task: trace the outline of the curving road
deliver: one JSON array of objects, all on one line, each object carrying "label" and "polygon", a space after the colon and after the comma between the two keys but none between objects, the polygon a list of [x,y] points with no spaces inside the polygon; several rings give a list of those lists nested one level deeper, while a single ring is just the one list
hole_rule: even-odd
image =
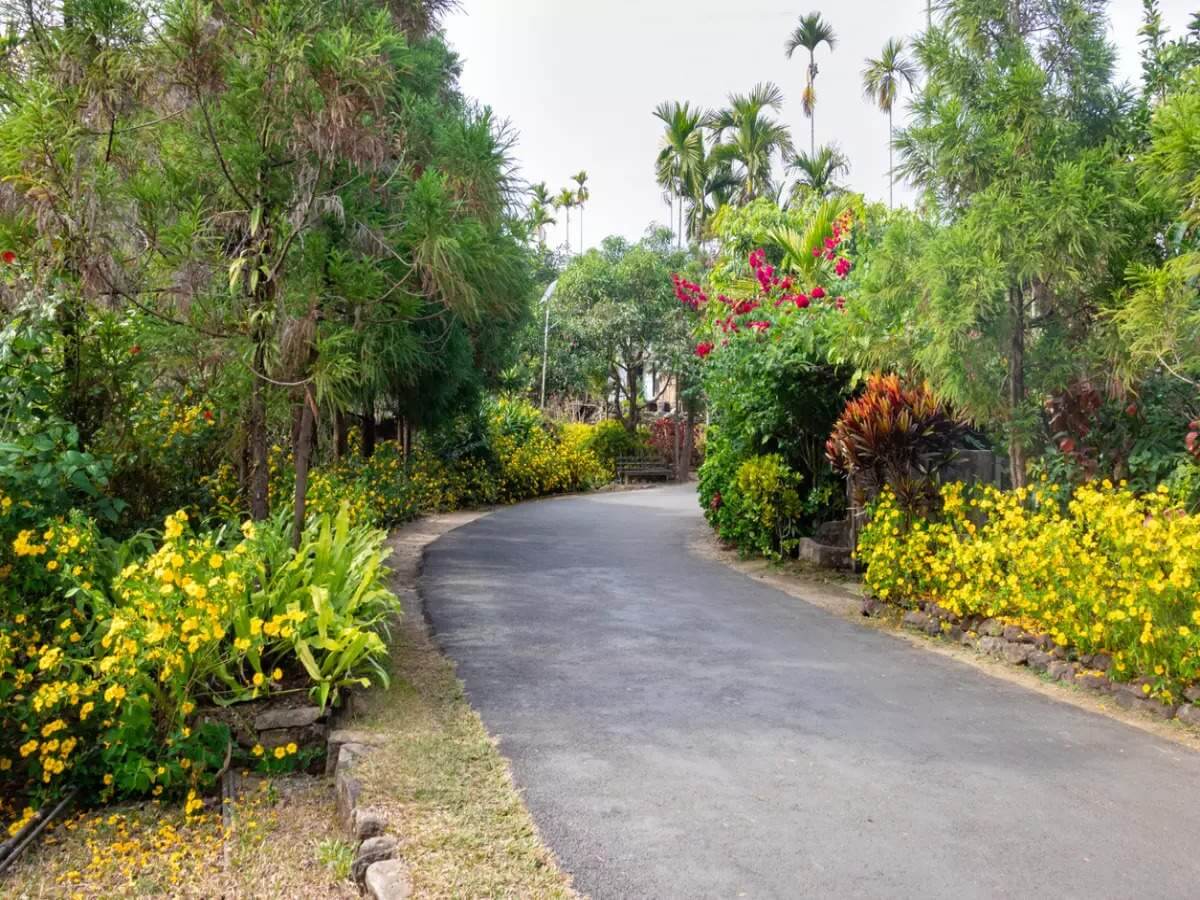
[{"label": "curving road", "polygon": [[580,889],[596,898],[807,897],[972,897],[1187,898],[1200,896],[1200,754],[1097,715],[1063,704],[818,609],[687,550],[701,522],[693,490],[674,488],[543,501],[505,509],[441,538],[428,552],[421,586],[432,623],[490,731],[498,737],[540,830]]}]

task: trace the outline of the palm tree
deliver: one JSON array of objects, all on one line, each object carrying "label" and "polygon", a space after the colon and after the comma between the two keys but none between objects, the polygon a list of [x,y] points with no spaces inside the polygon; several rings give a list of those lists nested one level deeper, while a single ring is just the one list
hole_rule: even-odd
[{"label": "palm tree", "polygon": [[728,162],[719,160],[708,154],[704,159],[697,177],[690,181],[688,197],[689,203],[685,232],[696,242],[703,241],[709,220],[723,206],[732,203],[741,184]]},{"label": "palm tree", "polygon": [[793,198],[803,191],[810,192],[823,200],[842,192],[843,188],[837,182],[838,177],[849,171],[849,160],[835,147],[824,144],[814,156],[799,151],[788,164],[788,169],[796,174],[797,180],[793,188]]},{"label": "palm tree", "polygon": [[780,111],[784,96],[777,86],[769,82],[759,84],[747,95],[730,95],[728,107],[711,114],[706,121],[717,142],[712,151],[713,165],[728,165],[739,180],[738,200],[747,203],[759,196],[772,194],[772,159],[777,152],[785,156],[793,153],[793,144],[787,127],[767,114],[768,110]]},{"label": "palm tree", "polygon": [[586,186],[588,175],[586,171],[582,170],[571,179],[576,182],[578,186],[575,192],[576,204],[579,208],[580,245],[579,245],[581,254],[584,250],[583,213],[584,204],[590,199],[590,193]]},{"label": "palm tree", "polygon": [[528,221],[530,229],[537,234],[540,245],[545,243],[545,230],[547,226],[556,224],[556,219],[550,214],[549,201],[545,204],[535,197],[530,204]]},{"label": "palm tree", "polygon": [[576,195],[568,188],[563,188],[560,192],[553,200],[553,204],[555,208],[565,210],[566,216],[566,249],[568,256],[570,253],[570,210],[576,203]]},{"label": "palm tree", "polygon": [[660,150],[656,159],[656,180],[672,200],[672,219],[675,219],[675,200],[679,204],[678,227],[678,244],[682,246],[683,228],[683,206],[688,186],[696,180],[705,158],[703,123],[705,116],[703,111],[688,104],[673,101],[658,104],[653,115],[664,123],[664,129]]},{"label": "palm tree", "polygon": [[902,86],[907,85],[910,89],[914,86],[918,73],[918,66],[905,55],[905,45],[902,39],[891,38],[886,42],[879,58],[868,58],[862,74],[864,95],[888,115],[889,139],[888,145],[889,161],[889,207],[894,206],[894,174],[893,149],[894,138],[893,115],[894,106]]},{"label": "palm tree", "polygon": [[796,49],[803,47],[808,51],[809,59],[806,84],[802,98],[802,106],[804,113],[810,120],[810,155],[815,155],[815,81],[818,71],[815,61],[815,50],[824,42],[832,52],[836,45],[836,36],[830,24],[824,20],[818,11],[802,17],[785,43],[786,57],[791,59]]},{"label": "palm tree", "polygon": [[530,192],[532,202],[547,207],[553,203],[553,200],[544,181],[531,186]]}]

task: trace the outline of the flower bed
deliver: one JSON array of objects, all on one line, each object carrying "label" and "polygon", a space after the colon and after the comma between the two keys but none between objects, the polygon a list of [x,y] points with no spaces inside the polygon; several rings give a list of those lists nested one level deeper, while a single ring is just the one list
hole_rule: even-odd
[{"label": "flower bed", "polygon": [[970,628],[989,620],[1048,638],[1048,649],[1089,661],[1101,661],[1112,683],[1135,683],[1139,694],[1173,708],[1200,680],[1200,517],[1176,509],[1165,489],[1142,496],[1106,481],[1086,484],[1072,491],[1048,485],[1012,491],[950,484],[940,489],[940,512],[927,518],[909,518],[890,491],[885,491],[859,541],[858,557],[866,566],[866,584],[875,597],[911,606],[934,604],[949,629],[957,619]]}]

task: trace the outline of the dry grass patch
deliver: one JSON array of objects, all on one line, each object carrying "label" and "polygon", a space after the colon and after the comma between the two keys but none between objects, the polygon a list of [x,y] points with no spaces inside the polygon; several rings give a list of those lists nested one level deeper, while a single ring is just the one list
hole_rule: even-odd
[{"label": "dry grass patch", "polygon": [[324,851],[337,844],[331,786],[324,780],[298,776],[263,783],[249,792],[235,812],[233,832],[226,843],[219,807],[188,819],[176,805],[152,803],[78,813],[61,822],[0,883],[0,894],[7,898],[103,898],[149,897],[226,898],[292,897],[357,898],[358,893]]}]

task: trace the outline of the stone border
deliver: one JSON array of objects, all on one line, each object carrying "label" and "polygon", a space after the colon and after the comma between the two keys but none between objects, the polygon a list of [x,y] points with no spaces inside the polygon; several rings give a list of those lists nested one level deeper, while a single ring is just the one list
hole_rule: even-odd
[{"label": "stone border", "polygon": [[1152,685],[1151,679],[1137,678],[1128,682],[1113,681],[1108,675],[1113,660],[1105,653],[1077,655],[1056,644],[1049,634],[1035,634],[997,619],[977,615],[962,617],[933,602],[921,602],[913,609],[867,597],[862,600],[862,615],[873,618],[887,618],[896,611],[902,612],[902,627],[973,649],[979,653],[1015,666],[1024,666],[1055,681],[1111,698],[1121,708],[1144,713],[1161,720],[1175,719],[1194,727],[1200,727],[1200,707],[1194,701],[1200,700],[1200,685],[1194,685],[1184,690],[1184,703],[1165,703],[1147,696]]},{"label": "stone border", "polygon": [[329,735],[327,746],[328,767],[333,775],[338,819],[341,826],[357,843],[350,874],[352,879],[374,900],[403,900],[411,895],[411,883],[407,866],[399,856],[399,844],[395,837],[388,835],[386,819],[377,811],[359,804],[363,784],[356,774],[357,764],[380,739],[378,735],[366,732],[338,730]]}]

